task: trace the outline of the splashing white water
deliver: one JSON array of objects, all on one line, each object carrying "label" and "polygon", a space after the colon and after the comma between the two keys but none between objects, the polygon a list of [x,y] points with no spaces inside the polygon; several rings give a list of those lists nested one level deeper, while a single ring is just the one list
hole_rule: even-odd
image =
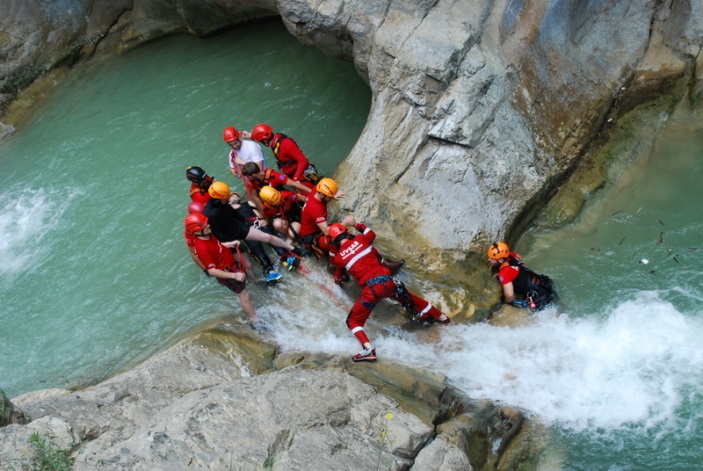
[{"label": "splashing white water", "polygon": [[48,245],[45,241],[59,226],[61,217],[70,204],[76,192],[42,187],[43,188],[27,188],[10,190],[0,194],[0,274],[11,274],[23,271],[31,267],[46,253]]},{"label": "splashing white water", "polygon": [[536,315],[534,324],[514,329],[479,326],[458,329],[451,342],[456,348],[448,352],[445,372],[454,382],[472,396],[488,397],[519,406],[534,413],[545,421],[578,431],[596,427],[614,430],[637,424],[647,428],[675,420],[677,407],[683,402],[682,391],[692,387],[702,394],[701,368],[703,349],[699,341],[703,328],[699,320],[682,315],[671,304],[661,301],[655,293],[643,292],[634,300],[621,303],[605,320],[575,319],[548,313]]},{"label": "splashing white water", "polygon": [[693,387],[701,394],[701,365],[703,350],[698,340],[703,332],[703,325],[696,319],[686,317],[651,293],[641,293],[638,299],[620,304],[605,320],[574,319],[549,313],[537,315],[534,324],[514,329],[481,326],[461,328],[451,341],[456,348],[448,354],[445,370],[452,381],[472,396],[488,397],[518,406],[535,414],[546,422],[579,431],[596,427],[612,430],[638,425],[647,428],[675,421],[677,407],[682,403],[682,390]]},{"label": "splashing white water", "polygon": [[[635,299],[623,302],[604,318],[574,318],[549,310],[532,315],[532,323],[515,328],[495,327],[487,324],[442,326],[412,329],[382,325],[389,315],[372,316],[366,328],[381,359],[387,358],[446,375],[451,383],[471,397],[486,398],[517,406],[547,423],[576,431],[598,428],[610,430],[675,426],[677,410],[688,395],[703,395],[703,345],[699,342],[703,334],[703,322],[679,312],[653,292],[640,292]],[[284,351],[308,351],[349,354],[359,349],[359,345],[344,326],[345,312],[329,305],[330,316],[317,318],[312,310],[303,312],[296,318],[278,318],[275,336]],[[353,299],[335,291],[335,296],[344,296],[350,306]],[[312,301],[319,304],[329,299]]]}]

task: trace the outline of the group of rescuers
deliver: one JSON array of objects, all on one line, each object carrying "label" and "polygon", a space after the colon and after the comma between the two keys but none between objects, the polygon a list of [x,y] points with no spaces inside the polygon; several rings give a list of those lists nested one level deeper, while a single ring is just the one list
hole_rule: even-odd
[{"label": "group of rescuers", "polygon": [[[335,283],[342,285],[353,277],[362,288],[361,294],[354,304],[346,319],[346,325],[362,346],[362,351],[351,358],[355,362],[376,360],[376,352],[363,328],[376,304],[383,298],[392,298],[403,306],[415,321],[448,325],[451,319],[427,301],[409,292],[401,281],[392,276],[404,265],[404,260],[392,261],[385,258],[372,245],[376,236],[371,229],[350,215],[337,224],[328,220],[327,205],[346,196],[333,179],[319,177],[317,171],[292,138],[276,132],[267,124],[259,124],[250,132],[227,126],[223,132],[223,139],[230,148],[228,156],[230,173],[236,178],[241,178],[247,195],[246,201],[223,181],[217,181],[200,167],[193,166],[186,168],[186,179],[191,182],[191,201],[184,221],[186,242],[194,262],[209,275],[238,295],[241,306],[255,329],[264,327],[254,311],[246,284],[247,276],[255,278],[248,254],[262,266],[267,284],[274,285],[281,277],[262,244],[269,244],[290,271],[299,266],[301,258],[313,254],[321,259],[327,256]],[[506,243],[498,242],[490,246],[487,253],[489,263],[498,270],[498,278],[503,287],[504,302],[520,307],[542,308],[553,300],[551,281],[546,275],[537,275],[522,264],[520,257],[509,249]],[[271,148],[280,172],[267,167],[258,143]]]}]

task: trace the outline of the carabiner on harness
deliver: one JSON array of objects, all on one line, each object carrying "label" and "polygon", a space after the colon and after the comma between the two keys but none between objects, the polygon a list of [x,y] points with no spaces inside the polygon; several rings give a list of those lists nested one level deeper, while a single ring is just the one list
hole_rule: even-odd
[{"label": "carabiner on harness", "polygon": [[537,298],[538,294],[536,291],[532,290],[527,293],[526,299],[529,304],[530,309],[535,309],[538,307],[537,306],[534,300],[535,299]]}]

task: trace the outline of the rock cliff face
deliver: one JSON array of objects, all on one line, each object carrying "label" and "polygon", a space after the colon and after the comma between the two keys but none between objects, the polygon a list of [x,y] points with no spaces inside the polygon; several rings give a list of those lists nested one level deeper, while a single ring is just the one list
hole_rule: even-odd
[{"label": "rock cliff face", "polygon": [[373,90],[373,101],[368,123],[357,144],[336,175],[350,195],[346,204],[361,219],[370,220],[387,241],[393,236],[398,252],[421,246],[428,275],[450,272],[454,281],[479,290],[485,280],[474,280],[459,264],[480,262],[487,241],[508,237],[524,225],[573,170],[592,139],[618,113],[666,92],[683,93],[687,84],[696,98],[700,87],[700,49],[703,42],[703,4],[689,0],[670,2],[658,0],[541,1],[523,0],[201,0],[81,0],[41,1],[9,0],[0,4],[0,102],[8,103],[28,84],[54,67],[97,53],[112,53],[176,31],[206,36],[242,22],[279,14],[292,34],[303,42],[352,61]]}]

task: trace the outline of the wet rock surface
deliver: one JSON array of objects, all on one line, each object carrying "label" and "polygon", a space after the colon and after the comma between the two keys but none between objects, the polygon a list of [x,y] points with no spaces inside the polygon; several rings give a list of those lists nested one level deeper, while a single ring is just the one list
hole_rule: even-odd
[{"label": "wet rock surface", "polygon": [[516,410],[462,397],[444,383],[444,378],[385,362],[357,365],[344,358],[322,355],[277,355],[274,346],[258,341],[250,334],[213,328],[182,342],[133,369],[97,385],[77,390],[43,390],[13,398],[14,409],[25,416],[27,424],[13,424],[0,428],[0,462],[9,469],[31,465],[33,454],[28,438],[33,432],[47,438],[58,448],[72,450],[76,469],[172,470],[181,469],[251,469],[336,470],[403,469],[431,470],[510,469],[538,455],[540,430]]},{"label": "wet rock surface", "polygon": [[[584,200],[608,178],[601,161],[583,158],[629,110],[666,96],[661,109],[671,110],[686,96],[691,107],[700,104],[702,93],[703,2],[625,2],[406,0],[187,0],[174,3],[166,0],[74,1],[7,0],[0,7],[0,136],[7,135],[66,68],[80,59],[115,54],[167,34],[184,33],[205,37],[246,22],[279,15],[298,40],[353,62],[372,90],[373,100],[367,127],[335,177],[349,194],[342,209],[373,225],[389,257],[415,252],[426,282],[454,286],[444,299],[455,321],[481,321],[489,317],[488,307],[497,299],[498,287],[485,268],[484,249],[489,240],[514,238],[552,200],[537,222],[557,226],[575,218]],[[215,331],[210,330],[104,383],[82,389],[37,391],[7,402],[0,435],[0,467],[21,469],[32,456],[28,436],[35,432],[51,436],[59,447],[74,449],[77,469],[183,469],[279,466],[283,469],[376,469],[472,469],[523,469],[533,464],[541,445],[540,427],[511,408],[460,397],[439,378],[385,364],[354,366],[342,358],[305,355],[282,356],[250,335]],[[521,319],[504,310],[493,321],[512,325]],[[393,441],[379,442],[383,429]]]}]

